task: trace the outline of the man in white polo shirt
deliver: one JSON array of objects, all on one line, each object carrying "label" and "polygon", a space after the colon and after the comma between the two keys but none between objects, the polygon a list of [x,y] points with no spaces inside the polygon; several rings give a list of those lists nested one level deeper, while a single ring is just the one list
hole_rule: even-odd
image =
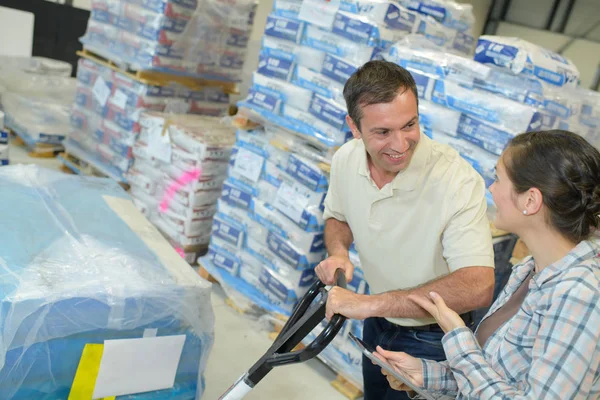
[{"label": "man in white polo shirt", "polygon": [[[417,357],[438,360],[446,359],[441,343],[443,332],[428,313],[407,298],[411,294],[427,294],[431,291],[439,292],[450,308],[462,314],[468,324],[471,310],[490,305],[494,283],[494,263],[492,241],[486,212],[485,185],[480,175],[450,147],[433,141],[419,131],[417,86],[410,73],[398,65],[383,61],[371,61],[354,73],[345,85],[344,94],[349,114],[347,120],[355,139],[345,144],[333,157],[329,190],[325,202],[325,239],[329,257],[317,267],[317,275],[326,283],[332,283],[335,270],[341,267],[350,281],[354,268],[348,257],[348,248],[355,242],[372,295],[360,295],[334,287],[329,295],[327,316],[339,313],[354,319],[366,319],[362,338],[374,348],[379,345],[388,350],[403,351]],[[363,365],[365,400],[409,399],[406,393],[392,390],[378,367],[365,359]]]}]

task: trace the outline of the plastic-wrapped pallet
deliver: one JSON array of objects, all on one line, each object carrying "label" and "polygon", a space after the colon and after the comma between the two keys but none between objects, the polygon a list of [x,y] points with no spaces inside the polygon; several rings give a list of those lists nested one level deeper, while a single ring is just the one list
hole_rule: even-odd
[{"label": "plastic-wrapped pallet", "polygon": [[76,156],[96,166],[103,166],[110,176],[118,180],[125,180],[124,175],[133,163],[133,146],[141,130],[140,117],[141,113],[146,110],[221,116],[226,115],[229,105],[229,97],[220,87],[207,87],[201,90],[194,91],[181,86],[156,86],[138,81],[129,76],[88,59],[81,58],[79,62],[77,76],[78,82],[75,100],[71,115],[72,132],[70,141],[66,143],[67,150]]},{"label": "plastic-wrapped pallet", "polygon": [[[214,337],[214,317],[211,305],[209,284],[197,276],[194,272],[135,207],[130,198],[115,182],[107,179],[78,177],[30,166],[9,166],[0,169],[0,196],[10,213],[0,213],[0,260],[4,273],[0,288],[2,311],[0,317],[0,398],[10,400],[40,398],[67,399],[73,385],[83,391],[82,398],[92,398],[91,391],[102,391],[107,396],[140,400],[201,398],[205,386],[203,374]],[[75,377],[79,366],[83,375],[86,367],[95,368],[85,350],[103,349],[102,364],[122,366],[114,357],[116,345],[128,353],[127,365],[139,365],[120,373],[109,382],[112,387],[120,387],[119,393],[107,393],[106,378],[101,364],[97,381],[86,386]],[[156,353],[149,360],[166,357],[175,359],[172,370],[174,381],[166,384],[144,380],[137,375],[148,354],[140,356],[140,350],[150,345]],[[133,380],[142,385],[136,392],[126,391]]]},{"label": "plastic-wrapped pallet", "polygon": [[18,70],[30,73],[48,76],[55,76],[70,77],[72,73],[72,66],[68,63],[63,61],[41,57],[24,57],[0,56],[0,70]]},{"label": "plastic-wrapped pallet", "polygon": [[536,106],[556,119],[555,127],[572,131],[580,134],[591,142],[597,145],[600,134],[600,95],[596,92],[584,89],[579,86],[579,72],[571,61],[548,50],[519,39],[491,36],[482,36],[478,44],[474,60],[494,66],[492,79],[476,83],[484,90],[491,91],[524,103]]},{"label": "plastic-wrapped pallet", "polygon": [[199,248],[208,244],[213,222],[213,217],[217,210],[216,203],[221,194],[223,183],[227,175],[228,164],[235,138],[235,129],[221,122],[219,118],[185,115],[177,115],[154,112],[146,112],[140,118],[141,132],[132,151],[135,163],[126,176],[131,187],[130,191],[138,208],[165,234],[176,247],[183,250],[190,262],[195,262],[193,254],[200,252]]},{"label": "plastic-wrapped pallet", "polygon": [[69,132],[69,112],[75,96],[76,79],[70,78],[71,66],[67,63],[56,60],[36,58],[1,57],[0,61],[7,63],[0,68],[0,84],[3,88],[0,94],[3,109],[5,113],[5,126],[19,135],[30,148],[34,148],[37,144],[52,145],[60,145]]},{"label": "plastic-wrapped pallet", "polygon": [[[251,118],[277,125],[313,140],[317,145],[333,148],[340,146],[349,138],[349,130],[345,123],[346,109],[342,93],[344,84],[356,69],[370,60],[377,58],[396,41],[415,33],[420,39],[420,43],[433,48],[451,48],[457,36],[469,30],[469,24],[465,22],[462,30],[445,26],[429,15],[419,12],[432,11],[431,7],[416,7],[414,11],[396,2],[380,1],[355,2],[343,0],[337,7],[333,3],[323,6],[321,2],[294,0],[275,0],[272,13],[268,16],[257,70],[254,74],[248,98],[239,104],[244,112],[248,111]],[[447,10],[459,6],[451,2],[445,2]],[[471,14],[467,6],[456,13]],[[455,20],[469,20],[469,18],[455,16]],[[471,37],[471,48],[474,41]]]},{"label": "plastic-wrapped pallet", "polygon": [[255,0],[167,0],[155,1],[133,0],[92,0],[91,14],[86,33],[81,40],[86,48],[118,63],[124,63],[136,70],[149,70],[165,72],[176,72],[206,79],[236,82],[241,80],[241,73],[246,54],[246,50],[252,26],[256,4]]},{"label": "plastic-wrapped pallet", "polygon": [[[600,145],[600,96],[595,92],[587,91],[575,86],[578,73],[572,62],[546,50],[519,40],[492,36],[482,37],[478,45],[474,60],[447,53],[432,47],[423,46],[423,40],[414,36],[408,36],[381,54],[383,58],[403,66],[409,70],[415,79],[419,98],[420,125],[427,135],[456,149],[483,177],[487,186],[493,184],[495,163],[509,140],[517,134],[531,130],[566,129],[578,133],[596,145]],[[491,196],[488,192],[488,199],[491,205]]]},{"label": "plastic-wrapped pallet", "polygon": [[218,275],[225,285],[249,298],[264,309],[273,313],[289,314],[295,304],[315,279],[314,267],[324,258],[322,203],[328,186],[326,174],[318,167],[317,163],[295,152],[283,150],[281,144],[288,139],[260,129],[251,131],[238,130],[236,144],[233,150],[227,179],[224,184],[213,224],[209,253],[202,263]]},{"label": "plastic-wrapped pallet", "polygon": [[493,181],[496,161],[510,139],[520,133],[531,130],[551,129],[557,126],[558,117],[544,106],[542,85],[529,77],[511,75],[493,66],[483,64],[476,61],[437,50],[420,48],[409,38],[393,45],[382,57],[408,69],[415,79],[420,100],[419,105],[421,127],[427,135],[453,147],[482,174],[488,187]]},{"label": "plastic-wrapped pallet", "polygon": [[[288,314],[314,278],[314,268],[324,257],[322,203],[328,184],[328,175],[320,167],[329,162],[334,151],[351,137],[346,121],[347,111],[342,92],[347,79],[363,64],[377,58],[398,40],[416,34],[411,40],[425,47],[469,54],[475,42],[469,31],[472,24],[471,10],[452,2],[436,3],[447,12],[447,19],[439,13],[432,17],[434,0],[417,6],[412,2],[378,1],[343,1],[339,3],[307,0],[276,0],[267,21],[257,68],[248,97],[238,104],[243,116],[264,125],[264,130],[239,131],[222,197],[219,202],[208,258],[203,260],[231,292],[230,296],[239,299],[239,293],[269,312]],[[360,335],[361,323],[349,322],[343,333],[323,356],[336,361],[329,363],[361,387],[360,353],[344,336],[351,329]],[[349,286],[360,292],[367,286],[357,273],[357,282],[351,282]],[[280,138],[284,133],[295,135],[294,145],[274,145],[289,140]]]}]

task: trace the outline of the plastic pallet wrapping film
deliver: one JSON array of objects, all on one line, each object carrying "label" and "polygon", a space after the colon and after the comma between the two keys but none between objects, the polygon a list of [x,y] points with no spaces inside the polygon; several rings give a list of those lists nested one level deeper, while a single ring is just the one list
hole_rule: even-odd
[{"label": "plastic pallet wrapping film", "polygon": [[[421,45],[459,54],[471,54],[476,40],[470,35],[472,16],[470,6],[461,6],[452,2],[409,2],[375,1],[359,2],[349,1],[323,6],[321,2],[309,0],[276,0],[272,12],[268,16],[260,53],[258,68],[254,74],[249,96],[238,105],[253,119],[267,122],[300,134],[307,139],[311,139],[316,145],[331,148],[340,147],[350,136],[345,120],[346,110],[342,93],[345,82],[364,63],[377,58],[395,42],[410,35],[414,35]],[[456,46],[459,35],[467,35],[471,38],[468,45]],[[435,3],[439,9],[437,13],[432,10]]]},{"label": "plastic pallet wrapping film", "polygon": [[213,80],[236,82],[241,81],[241,72],[245,59],[256,6],[256,0],[163,0],[159,1],[137,0],[93,0],[90,18],[86,33],[81,39],[85,47],[116,62],[125,64],[136,70],[148,70],[183,74]]},{"label": "plastic pallet wrapping film", "polygon": [[60,145],[69,132],[69,111],[75,96],[76,80],[70,77],[72,67],[68,63],[56,60],[35,57],[31,58],[12,57],[2,56],[0,70],[0,99],[5,115],[5,125],[16,133],[30,148],[41,142],[46,145]]},{"label": "plastic pallet wrapping film", "polygon": [[9,166],[0,169],[0,190],[4,206],[12,211],[0,214],[0,264],[3,274],[0,290],[2,301],[0,311],[0,398],[9,400],[40,398],[68,398],[85,345],[107,344],[109,340],[140,339],[152,331],[159,337],[184,335],[184,345],[176,370],[173,387],[145,393],[124,393],[116,399],[200,399],[204,389],[203,371],[213,342],[214,318],[210,300],[210,285],[196,274],[138,211],[127,194],[112,180],[67,175],[33,166]]},{"label": "plastic pallet wrapping film", "polygon": [[200,90],[192,90],[180,85],[158,86],[141,82],[124,73],[115,70],[91,60],[82,58],[78,65],[75,101],[71,111],[71,134],[66,146],[68,151],[94,165],[104,167],[108,175],[124,182],[126,173],[133,163],[133,147],[141,130],[140,115],[145,111],[161,111],[182,114],[225,116],[229,107],[229,96],[219,87],[206,87]]},{"label": "plastic pallet wrapping film", "polygon": [[131,193],[138,208],[169,238],[172,243],[189,257],[198,252],[193,250],[208,244],[217,203],[227,172],[228,164],[235,138],[235,129],[218,118],[202,116],[178,115],[155,112],[142,113],[140,120],[141,132],[133,148],[134,164],[127,174]]},{"label": "plastic pallet wrapping film", "polygon": [[[598,110],[600,106],[600,96],[593,92],[576,87],[572,81],[579,74],[570,61],[543,49],[522,41],[513,42],[506,38],[490,36],[480,38],[474,60],[444,52],[439,49],[423,47],[421,41],[408,37],[391,46],[381,57],[408,69],[416,80],[419,99],[420,125],[427,135],[456,149],[483,177],[488,187],[493,183],[495,166],[499,156],[512,137],[526,131],[550,129],[567,129],[579,134],[598,146]],[[544,80],[548,74],[538,73],[542,67],[565,79],[561,86]],[[528,54],[527,63],[529,70],[515,70],[517,61],[523,63],[524,54]],[[503,43],[513,43],[512,53],[501,53]],[[508,54],[518,54],[512,65],[508,61]],[[491,193],[487,195],[491,206]]]}]

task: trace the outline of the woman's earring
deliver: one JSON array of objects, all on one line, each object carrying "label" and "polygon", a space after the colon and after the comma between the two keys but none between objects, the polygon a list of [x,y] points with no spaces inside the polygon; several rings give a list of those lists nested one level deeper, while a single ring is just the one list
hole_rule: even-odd
[{"label": "woman's earring", "polygon": [[528,214],[527,210],[523,210],[523,215],[527,215]]}]

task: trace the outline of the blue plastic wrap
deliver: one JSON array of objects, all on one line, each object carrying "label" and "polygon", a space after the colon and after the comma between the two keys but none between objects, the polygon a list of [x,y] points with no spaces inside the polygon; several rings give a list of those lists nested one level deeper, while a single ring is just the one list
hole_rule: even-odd
[{"label": "blue plastic wrap", "polygon": [[0,169],[0,192],[6,212],[0,213],[0,267],[2,274],[0,289],[0,398],[8,400],[43,399],[67,399],[84,345],[112,339],[142,338],[146,329],[157,329],[157,336],[186,335],[173,389],[118,397],[119,400],[200,399],[204,389],[203,373],[213,341],[214,319],[210,298],[210,285],[200,278],[137,210],[127,194],[114,182],[106,179],[76,177],[31,166],[12,166]]}]

